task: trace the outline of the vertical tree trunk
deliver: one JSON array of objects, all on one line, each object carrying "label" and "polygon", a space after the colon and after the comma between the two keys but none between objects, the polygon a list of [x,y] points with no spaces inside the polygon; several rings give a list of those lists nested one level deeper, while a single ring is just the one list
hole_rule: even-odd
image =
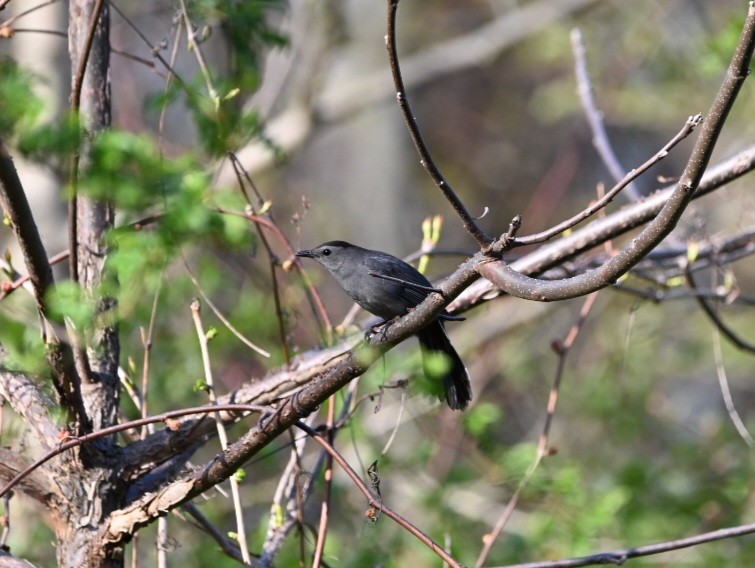
[{"label": "vertical tree trunk", "polygon": [[[114,210],[111,203],[92,200],[85,196],[78,196],[77,210],[78,279],[87,294],[88,299],[97,305],[97,319],[94,323],[92,336],[88,338],[89,359],[93,383],[82,392],[95,429],[106,427],[115,423],[118,405],[119,389],[117,374],[119,354],[119,339],[114,319],[115,299],[101,295],[99,287],[103,280],[103,270],[107,253],[104,237],[107,230],[113,226]],[[109,10],[106,1],[101,7],[88,57],[82,86],[79,111],[82,125],[85,131],[80,150],[82,172],[88,165],[89,140],[111,126],[111,97],[109,67],[110,48],[109,41]],[[70,0],[69,49],[72,65],[72,89],[76,87],[77,73],[89,39],[92,16],[98,0]]]},{"label": "vertical tree trunk", "polygon": [[[72,277],[79,281],[86,299],[97,307],[95,319],[79,340],[84,344],[89,372],[81,387],[85,407],[93,429],[97,430],[116,423],[119,400],[118,366],[119,354],[118,332],[114,317],[115,299],[102,294],[101,287],[107,252],[105,240],[105,232],[114,225],[114,212],[112,204],[77,195],[75,199],[77,264],[72,267]],[[122,548],[106,549],[100,546],[96,535],[103,522],[111,512],[123,504],[125,487],[120,478],[120,452],[115,437],[82,447],[80,452],[62,456],[57,478],[64,501],[52,508],[58,541],[58,565],[69,567],[119,567],[123,565]],[[86,69],[81,86],[79,110],[82,130],[79,171],[85,172],[90,163],[89,154],[93,137],[110,127],[111,107],[109,65],[109,12],[107,3],[100,0],[70,0],[69,43],[72,74],[72,98],[76,100],[77,73],[86,59]],[[99,13],[92,33],[93,14]]]}]

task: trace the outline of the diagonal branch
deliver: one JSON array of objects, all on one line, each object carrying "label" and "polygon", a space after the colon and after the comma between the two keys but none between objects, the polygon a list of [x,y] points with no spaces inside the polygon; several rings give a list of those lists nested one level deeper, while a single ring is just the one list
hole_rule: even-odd
[{"label": "diagonal branch", "polygon": [[442,174],[432,158],[421,134],[418,123],[411,109],[404,85],[396,47],[396,16],[399,0],[388,0],[388,29],[386,41],[391,69],[396,90],[397,99],[411,136],[421,160],[421,163],[460,218],[465,228],[473,237],[483,249],[487,248],[493,241],[478,225]]},{"label": "diagonal branch", "polygon": [[[37,470],[31,471],[20,481],[19,485],[24,494],[28,495],[41,503],[46,503],[53,499],[60,496],[59,492],[60,490],[56,482],[44,471]],[[4,448],[0,448],[0,482],[4,483],[9,479],[19,475],[19,473],[29,469],[32,463],[29,459],[21,455],[14,451]]]},{"label": "diagonal branch", "polygon": [[37,307],[41,320],[44,340],[48,346],[48,360],[53,372],[53,382],[63,405],[68,412],[71,422],[75,417],[81,425],[87,422],[86,414],[78,385],[80,380],[72,363],[73,359],[70,346],[59,342],[47,320],[48,312],[45,302],[45,297],[54,284],[52,270],[25,192],[12,159],[1,139],[0,142],[0,202],[11,224],[23,254]]},{"label": "diagonal branch", "polygon": [[[667,200],[671,190],[658,193],[641,202],[630,205],[512,263],[512,267],[526,274],[539,274],[572,258],[609,239],[614,238],[652,218]],[[333,370],[352,356],[348,351],[353,345],[353,339],[326,350],[309,351],[295,359],[291,368],[274,370],[262,377],[219,399],[220,404],[232,402],[265,405],[273,404],[314,381],[327,376],[345,385],[350,379]],[[166,428],[124,448],[125,462],[131,471],[138,472],[143,467],[149,468],[170,458],[174,450],[183,451],[200,443],[213,434],[214,426],[211,421],[194,416],[183,420],[179,429],[173,431]],[[464,312],[472,307],[501,295],[502,291],[486,280],[478,279],[473,269],[474,263],[486,259],[481,256],[462,266],[463,293],[448,305],[453,313]],[[707,173],[695,197],[710,193],[755,168],[755,145],[722,162]],[[230,415],[223,417],[227,424],[233,422],[236,417]],[[454,298],[444,291],[444,298]],[[409,317],[421,313],[416,310]],[[359,376],[356,371],[351,376]]]},{"label": "diagonal branch", "polygon": [[655,219],[624,249],[598,269],[578,276],[557,281],[545,281],[522,275],[501,261],[482,263],[479,268],[480,274],[507,293],[521,298],[542,301],[552,301],[571,298],[587,294],[612,284],[636,264],[671,232],[694,195],[708,164],[716,142],[741,87],[749,72],[749,66],[755,45],[755,3],[751,2],[740,39],[725,78],[709,112],[684,172],[674,191]]},{"label": "diagonal branch", "polygon": [[[577,90],[593,136],[592,141],[593,145],[615,181],[619,182],[625,177],[625,173],[614,151],[606,131],[602,113],[598,109],[594,96],[585,56],[585,48],[580,30],[576,28],[571,31],[572,50],[575,58],[575,74],[578,86]],[[637,201],[642,197],[636,185],[631,180],[626,187],[626,193],[631,201]]]},{"label": "diagonal branch", "polygon": [[[412,312],[394,323],[383,333],[377,334],[368,342],[363,342],[356,348],[335,358],[325,368],[280,372],[290,380],[292,373],[306,379],[301,388],[279,402],[252,428],[225,451],[209,462],[206,467],[177,482],[146,495],[115,516],[103,532],[103,542],[115,546],[134,529],[148,524],[161,514],[197,496],[226,479],[248,460],[289,428],[295,425],[300,418],[311,413],[325,400],[364,372],[387,351],[424,327],[438,316],[450,300],[457,295],[476,278],[475,264],[483,259],[482,252],[462,265],[442,286],[442,294],[432,294]],[[143,451],[151,447],[148,442],[153,436],[142,442],[135,442],[136,455],[126,448],[123,463],[134,463],[130,458],[143,457]],[[161,440],[166,445],[173,436]],[[257,384],[260,389],[266,386],[263,382]],[[124,530],[124,521],[129,528]]]},{"label": "diagonal branch", "polygon": [[[696,295],[695,298],[698,304],[717,329],[734,345],[740,349],[751,353],[755,353],[755,344],[754,344],[739,336],[719,315],[714,307],[702,296]],[[692,272],[688,267],[685,276],[690,287],[695,291],[698,287]]]},{"label": "diagonal branch", "polygon": [[[674,190],[673,186],[659,191],[639,202],[628,205],[602,219],[595,220],[589,225],[510,263],[510,267],[520,273],[532,276],[541,274],[547,270],[565,262],[588,250],[626,233],[652,220],[658,213],[669,199]],[[693,197],[695,199],[706,195],[722,187],[740,177],[755,170],[755,144],[711,167],[706,173]],[[480,279],[469,287],[464,293],[449,305],[449,311],[456,313],[465,311],[485,300],[490,300],[505,293],[486,279]]]},{"label": "diagonal branch", "polygon": [[726,539],[738,537],[755,533],[755,524],[748,524],[709,532],[698,535],[660,543],[606,552],[578,558],[509,565],[505,568],[575,568],[587,566],[612,564],[617,565],[622,565],[629,559],[654,555]]},{"label": "diagonal branch", "polygon": [[54,422],[51,414],[54,404],[40,388],[24,374],[0,369],[0,396],[10,402],[12,407],[34,431],[40,444],[47,449],[54,447],[59,441],[59,431]]},{"label": "diagonal branch", "polygon": [[689,117],[679,132],[654,155],[638,167],[629,172],[621,178],[615,186],[602,197],[571,218],[549,229],[530,236],[515,238],[511,243],[512,247],[524,246],[543,242],[569,229],[585,220],[604,207],[608,205],[619,192],[630,187],[632,181],[638,178],[649,169],[667,156],[670,150],[691,134],[696,126],[703,120],[700,114]]},{"label": "diagonal branch", "polygon": [[0,139],[0,202],[15,234],[22,251],[30,280],[32,285],[37,308],[42,317],[47,317],[47,310],[44,299],[46,294],[54,284],[52,269],[50,264],[22,184],[12,159],[4,143]]}]

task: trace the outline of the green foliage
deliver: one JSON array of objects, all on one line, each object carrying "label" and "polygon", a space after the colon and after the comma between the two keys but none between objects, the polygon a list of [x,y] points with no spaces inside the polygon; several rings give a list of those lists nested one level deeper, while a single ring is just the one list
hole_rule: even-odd
[{"label": "green foliage", "polygon": [[699,70],[707,76],[711,77],[719,77],[728,66],[734,49],[739,39],[742,30],[741,19],[738,15],[732,14],[727,25],[722,29],[716,35],[712,35],[707,43],[706,48],[699,62]]},{"label": "green foliage", "polygon": [[169,210],[179,207],[182,213],[201,204],[208,182],[200,164],[195,157],[187,155],[177,158],[165,159],[152,141],[147,137],[134,135],[123,131],[109,130],[94,138],[91,150],[91,165],[83,174],[79,183],[80,190],[93,198],[110,201],[120,210],[129,213],[141,213],[156,207]]},{"label": "green foliage", "polygon": [[3,317],[0,320],[0,343],[7,351],[9,356],[4,361],[4,365],[10,369],[21,370],[35,374],[42,374],[48,369],[45,354],[45,346],[41,339],[39,332],[34,327]]},{"label": "green foliage", "polygon": [[78,284],[71,281],[64,281],[57,284],[48,294],[45,301],[50,310],[50,314],[54,320],[61,324],[68,318],[79,331],[90,327],[96,312],[96,308],[92,300],[85,297],[82,289]]},{"label": "green foliage", "polygon": [[252,138],[262,136],[264,130],[256,109],[246,110],[234,100],[238,94],[238,88],[236,84],[224,80],[217,88],[219,92],[215,95],[208,93],[201,77],[197,76],[194,82],[188,85],[188,91],[185,92],[187,104],[194,118],[203,148],[209,154],[215,156],[221,156],[230,151],[235,150]]},{"label": "green foliage", "polygon": [[286,46],[287,38],[279,32],[276,26],[270,24],[271,13],[282,12],[286,9],[287,2],[283,0],[248,0],[241,2],[230,0],[196,0],[189,4],[192,16],[218,27],[229,45],[232,58],[230,63],[232,72],[231,81],[246,92],[258,89],[261,71],[261,55],[266,48]]},{"label": "green foliage", "polygon": [[502,409],[495,404],[483,402],[472,407],[464,416],[464,424],[466,429],[473,437],[478,438],[484,434],[497,423],[499,422],[502,416]]},{"label": "green foliage", "polygon": [[46,124],[33,124],[19,132],[18,149],[28,158],[46,166],[65,166],[72,153],[77,150],[81,142],[80,128],[80,122],[77,115],[68,114],[58,122]]},{"label": "green foliage", "polygon": [[13,138],[20,152],[27,157],[48,166],[53,165],[67,159],[80,143],[80,124],[77,116],[68,114],[58,122],[44,124],[40,122],[45,109],[45,101],[37,95],[34,89],[42,83],[42,79],[31,72],[18,66],[17,62],[9,58],[0,58],[0,137]]},{"label": "green foliage", "polygon": [[260,86],[261,74],[261,55],[271,47],[285,47],[287,40],[270,21],[272,13],[282,13],[286,7],[285,0],[256,0],[240,2],[232,0],[196,0],[189,4],[190,17],[198,24],[206,23],[208,35],[221,35],[227,46],[229,57],[227,74],[217,69],[198,71],[192,81],[174,81],[165,93],[152,98],[152,108],[161,109],[181,98],[192,114],[202,147],[209,155],[218,157],[235,150],[253,138],[263,141],[276,153],[274,145],[264,134],[263,125],[256,109],[245,104],[240,95],[254,92]]},{"label": "green foliage", "polygon": [[33,88],[37,78],[30,72],[19,67],[16,62],[8,58],[0,58],[0,136],[4,138],[12,136],[18,128],[28,127],[36,122],[44,107],[43,102],[36,95]]}]

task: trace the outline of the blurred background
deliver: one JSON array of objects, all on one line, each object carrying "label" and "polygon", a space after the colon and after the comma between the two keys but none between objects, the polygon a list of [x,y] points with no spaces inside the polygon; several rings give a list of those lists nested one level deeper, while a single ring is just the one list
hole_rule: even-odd
[{"label": "blurred background", "polygon": [[[620,163],[627,172],[649,158],[679,130],[688,116],[707,111],[722,80],[746,13],[746,2],[691,0],[405,0],[399,7],[398,45],[409,99],[433,157],[464,203],[491,235],[503,234],[514,214],[524,215],[522,235],[539,231],[583,209],[612,178],[597,155],[576,88],[570,32],[581,29],[596,100]],[[755,520],[752,510],[752,449],[738,432],[724,406],[719,380],[724,367],[733,400],[746,426],[755,426],[753,356],[724,344],[716,361],[717,334],[691,297],[657,302],[610,288],[600,293],[568,359],[550,441],[554,454],[541,463],[486,565],[562,558],[661,541]],[[212,74],[239,88],[232,103],[258,117],[261,132],[234,149],[295,249],[339,238],[404,257],[421,248],[423,219],[439,213],[446,222],[428,275],[441,278],[476,250],[475,245],[421,166],[397,106],[385,49],[386,3],[363,0],[252,2],[281,41],[248,42],[250,61],[241,62],[229,21],[193,2],[195,33]],[[452,413],[416,388],[386,390],[378,413],[375,400],[363,403],[336,444],[360,473],[379,458],[384,500],[470,564],[534,458],[558,361],[552,347],[577,322],[584,299],[545,305],[503,297],[465,314],[467,321],[447,325],[452,339],[470,369],[475,399],[467,413]],[[122,304],[123,366],[137,375],[142,355],[141,332],[149,322],[155,293],[159,302],[150,388],[152,413],[203,402],[193,388],[201,366],[187,303],[197,294],[186,266],[234,325],[274,354],[266,361],[243,346],[219,322],[212,355],[218,378],[228,391],[286,361],[279,342],[268,257],[249,227],[231,244],[222,239],[187,240],[178,256],[160,262],[160,277],[139,284]],[[111,11],[113,127],[154,140],[169,163],[190,155],[208,176],[207,201],[238,190],[230,161],[210,147],[189,103],[166,93],[166,72],[155,53],[170,61],[176,39],[178,6],[164,1],[147,3],[114,2]],[[438,566],[437,559],[386,518],[373,525],[364,516],[364,500],[338,470],[327,559],[331,566]],[[52,1],[12,21],[16,33],[1,44],[3,55],[36,74],[35,92],[44,102],[44,121],[61,121],[68,106],[67,4]],[[746,177],[691,205],[674,237],[678,243],[721,238],[753,226],[753,176]],[[14,155],[50,255],[66,249],[66,163],[41,161],[18,151]],[[287,438],[248,464],[245,501],[254,549],[259,550],[267,525],[272,495],[289,451]],[[747,566],[755,562],[755,542],[745,537],[636,561],[636,566]],[[312,313],[293,274],[277,271],[288,342],[305,352],[321,343]],[[731,156],[755,140],[755,89],[747,82],[722,135],[712,162]],[[416,341],[409,340],[361,379],[357,397],[419,372]],[[51,534],[31,513],[15,522],[10,542],[15,553],[44,564],[52,559]],[[184,523],[171,521],[175,558],[193,565],[224,564],[213,544]],[[680,175],[694,140],[692,136],[636,183],[645,195]],[[306,266],[336,324],[352,304],[322,270]],[[203,85],[196,58],[180,36],[173,69],[191,86]],[[218,494],[200,505],[224,530],[233,530],[231,505]],[[15,295],[2,303],[3,319],[34,322],[33,303]],[[755,283],[752,262],[746,257],[726,271],[745,296]],[[724,309],[726,320],[746,337],[754,327],[751,309]],[[292,535],[276,565],[297,565],[299,537]],[[0,14],[7,22],[33,5],[12,0]],[[320,480],[305,512],[310,523],[318,523]],[[148,566],[153,529],[146,528],[139,547]],[[0,232],[2,247],[18,257],[8,230]],[[312,468],[320,451],[307,447],[304,464]],[[284,262],[289,252],[273,237],[273,248]],[[145,213],[120,211],[121,224]],[[194,460],[201,464],[215,453],[210,448]],[[628,202],[620,195],[609,212]],[[395,427],[398,434],[382,456]]]}]

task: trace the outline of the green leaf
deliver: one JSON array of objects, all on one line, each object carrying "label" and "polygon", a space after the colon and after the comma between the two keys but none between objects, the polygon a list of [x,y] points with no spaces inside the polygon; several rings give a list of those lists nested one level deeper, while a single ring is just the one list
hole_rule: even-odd
[{"label": "green leaf", "polygon": [[36,374],[42,374],[47,367],[45,347],[38,329],[21,322],[1,318],[0,323],[0,343],[8,352],[8,356],[3,361],[3,366],[10,369],[21,370]]},{"label": "green leaf", "polygon": [[481,403],[476,405],[464,414],[464,419],[465,427],[471,435],[478,437],[484,434],[489,429],[501,421],[503,413],[499,406],[491,403]]},{"label": "green leaf", "polygon": [[15,61],[9,58],[1,58],[0,63],[0,136],[9,137],[15,133],[18,128],[24,125],[31,126],[37,121],[43,109],[43,102],[34,94],[33,86],[37,79],[32,73],[19,67]]},{"label": "green leaf", "polygon": [[45,299],[51,318],[62,324],[66,318],[71,320],[78,330],[83,331],[90,328],[96,313],[96,307],[91,299],[86,298],[80,285],[71,281],[63,281],[54,286]]}]

